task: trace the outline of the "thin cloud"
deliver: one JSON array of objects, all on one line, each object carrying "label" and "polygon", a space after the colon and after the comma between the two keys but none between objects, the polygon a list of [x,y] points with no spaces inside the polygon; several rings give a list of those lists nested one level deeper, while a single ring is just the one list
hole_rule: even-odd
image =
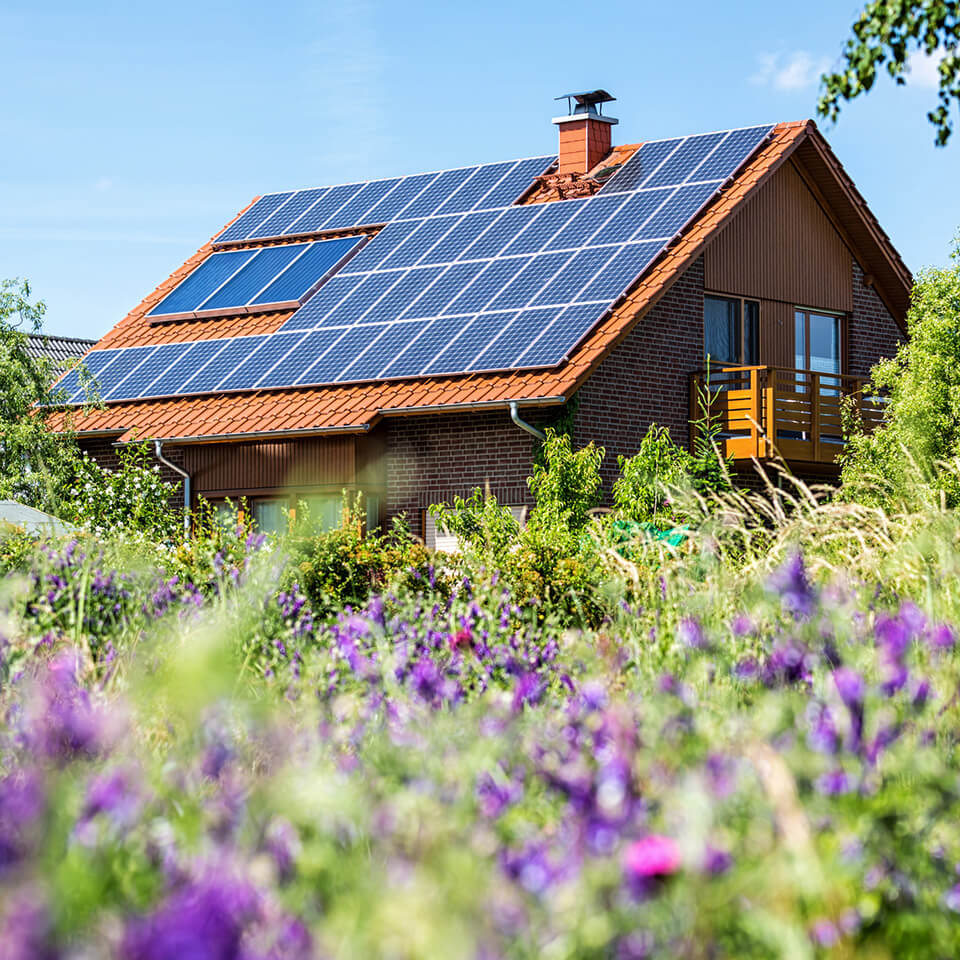
[{"label": "thin cloud", "polygon": [[750,82],[759,86],[770,86],[783,92],[795,92],[816,86],[820,77],[831,65],[827,57],[817,57],[805,50],[799,50],[788,54],[778,53],[764,53],[757,56],[758,69],[750,78]]}]

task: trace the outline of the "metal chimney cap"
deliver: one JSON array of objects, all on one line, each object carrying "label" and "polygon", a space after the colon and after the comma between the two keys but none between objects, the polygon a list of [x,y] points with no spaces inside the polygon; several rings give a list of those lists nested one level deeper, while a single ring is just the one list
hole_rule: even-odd
[{"label": "metal chimney cap", "polygon": [[[614,97],[605,90],[597,89],[597,90],[565,94],[555,98],[555,100],[567,99],[569,114],[591,114],[598,115],[602,114],[602,103],[616,101]],[[576,107],[573,106],[573,101],[576,101]]]}]

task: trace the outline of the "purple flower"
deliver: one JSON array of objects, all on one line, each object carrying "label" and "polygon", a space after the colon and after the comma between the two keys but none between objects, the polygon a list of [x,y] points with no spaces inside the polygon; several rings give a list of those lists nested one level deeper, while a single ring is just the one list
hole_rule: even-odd
[{"label": "purple flower", "polygon": [[706,649],[708,645],[701,625],[696,618],[688,617],[682,619],[679,623],[677,629],[677,636],[684,645],[694,649]]},{"label": "purple flower", "polygon": [[258,896],[249,885],[212,872],[208,877],[190,883],[174,893],[151,914],[128,923],[122,942],[121,955],[128,960],[232,960],[241,956],[241,942],[246,928],[256,919],[259,912]]},{"label": "purple flower", "polygon": [[935,627],[930,636],[930,643],[933,648],[939,650],[952,648],[956,642],[956,638],[954,630],[946,624],[942,624]]},{"label": "purple flower", "polygon": [[817,778],[815,786],[819,793],[825,796],[835,796],[847,793],[851,790],[851,782],[846,772],[838,768],[823,774]]},{"label": "purple flower", "polygon": [[59,954],[52,945],[52,925],[47,909],[36,898],[22,891],[8,898],[6,908],[0,916],[0,953],[5,960],[56,960]]},{"label": "purple flower", "polygon": [[821,919],[815,922],[810,932],[810,937],[816,945],[825,948],[829,948],[835,945],[839,939],[839,932],[834,924],[826,920]]},{"label": "purple flower", "polygon": [[476,794],[482,816],[488,819],[497,819],[504,811],[515,799],[514,792],[509,785],[499,784],[490,773],[484,773],[477,779]]},{"label": "purple flower", "polygon": [[50,662],[42,673],[35,694],[29,706],[29,723],[28,738],[41,754],[62,764],[79,756],[93,757],[104,745],[103,716],[93,707],[88,692],[78,684],[79,658],[76,652],[70,651],[58,656]]},{"label": "purple flower", "polygon": [[135,793],[131,787],[129,776],[122,770],[117,770],[110,773],[99,774],[92,779],[87,790],[82,816],[82,820],[89,820],[102,813],[108,814],[118,823],[131,823],[138,808],[138,801]]},{"label": "purple flower", "polygon": [[545,689],[545,684],[534,672],[526,672],[518,678],[515,687],[512,707],[514,712],[518,712],[526,705],[533,706],[539,702]]},{"label": "purple flower", "polygon": [[755,628],[753,623],[747,615],[741,613],[735,617],[731,625],[731,630],[735,636],[740,637],[753,634]]},{"label": "purple flower", "polygon": [[296,829],[287,820],[278,818],[271,823],[266,833],[263,845],[274,861],[281,882],[287,881],[293,877],[295,860],[300,850],[300,841]]},{"label": "purple flower", "polygon": [[36,772],[20,769],[12,772],[0,781],[0,874],[8,867],[20,861],[27,854],[30,843],[28,836],[30,829],[39,819],[45,811],[46,801],[41,778]]},{"label": "purple flower", "polygon": [[874,632],[878,643],[887,662],[900,662],[905,654],[910,642],[910,632],[907,626],[900,617],[893,618],[882,615],[877,618]]},{"label": "purple flower", "polygon": [[816,596],[808,580],[802,555],[798,550],[791,554],[783,565],[769,577],[767,586],[770,591],[779,595],[784,609],[798,617],[805,618],[812,614],[816,600]]},{"label": "purple flower", "polygon": [[960,913],[960,882],[948,890],[944,897],[944,902],[947,908],[955,912]]},{"label": "purple flower", "polygon": [[862,708],[865,691],[865,685],[862,677],[852,669],[845,667],[841,667],[833,672],[833,677],[836,688],[843,702],[849,709]]},{"label": "purple flower", "polygon": [[705,848],[703,866],[704,871],[713,875],[720,875],[727,872],[731,868],[733,861],[732,855],[726,850],[707,844]]}]

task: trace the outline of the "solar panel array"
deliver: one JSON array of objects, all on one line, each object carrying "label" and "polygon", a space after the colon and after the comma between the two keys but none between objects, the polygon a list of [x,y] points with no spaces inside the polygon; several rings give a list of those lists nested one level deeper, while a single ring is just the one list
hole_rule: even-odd
[{"label": "solar panel array", "polygon": [[[765,126],[645,143],[595,195],[561,202],[511,205],[554,159],[544,157],[395,179],[266,195],[215,239],[219,245],[385,223],[376,235],[329,276],[275,334],[93,352],[87,357],[105,401],[152,397],[553,366],[562,361],[653,260],[692,219],[767,137],[772,128]],[[284,268],[289,271],[313,250],[339,241],[325,241],[216,252],[166,299],[176,296],[205,268],[211,272],[173,302],[153,309],[221,310],[226,300],[248,297],[242,306],[255,307],[269,288],[235,282],[267,251],[299,251]],[[74,372],[59,384],[76,403],[84,394]]]}]

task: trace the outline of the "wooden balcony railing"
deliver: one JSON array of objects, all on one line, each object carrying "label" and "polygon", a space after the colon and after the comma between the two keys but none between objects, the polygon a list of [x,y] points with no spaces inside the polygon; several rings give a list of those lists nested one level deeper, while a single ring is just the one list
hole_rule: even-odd
[{"label": "wooden balcony railing", "polygon": [[855,407],[868,431],[883,421],[884,404],[882,399],[863,395],[864,379],[797,369],[761,366],[740,366],[711,369],[708,377],[706,370],[690,374],[691,441],[694,437],[695,423],[708,413],[717,423],[726,456],[736,459],[769,459],[778,456],[789,462],[832,464],[843,447],[842,405],[847,397]]}]

